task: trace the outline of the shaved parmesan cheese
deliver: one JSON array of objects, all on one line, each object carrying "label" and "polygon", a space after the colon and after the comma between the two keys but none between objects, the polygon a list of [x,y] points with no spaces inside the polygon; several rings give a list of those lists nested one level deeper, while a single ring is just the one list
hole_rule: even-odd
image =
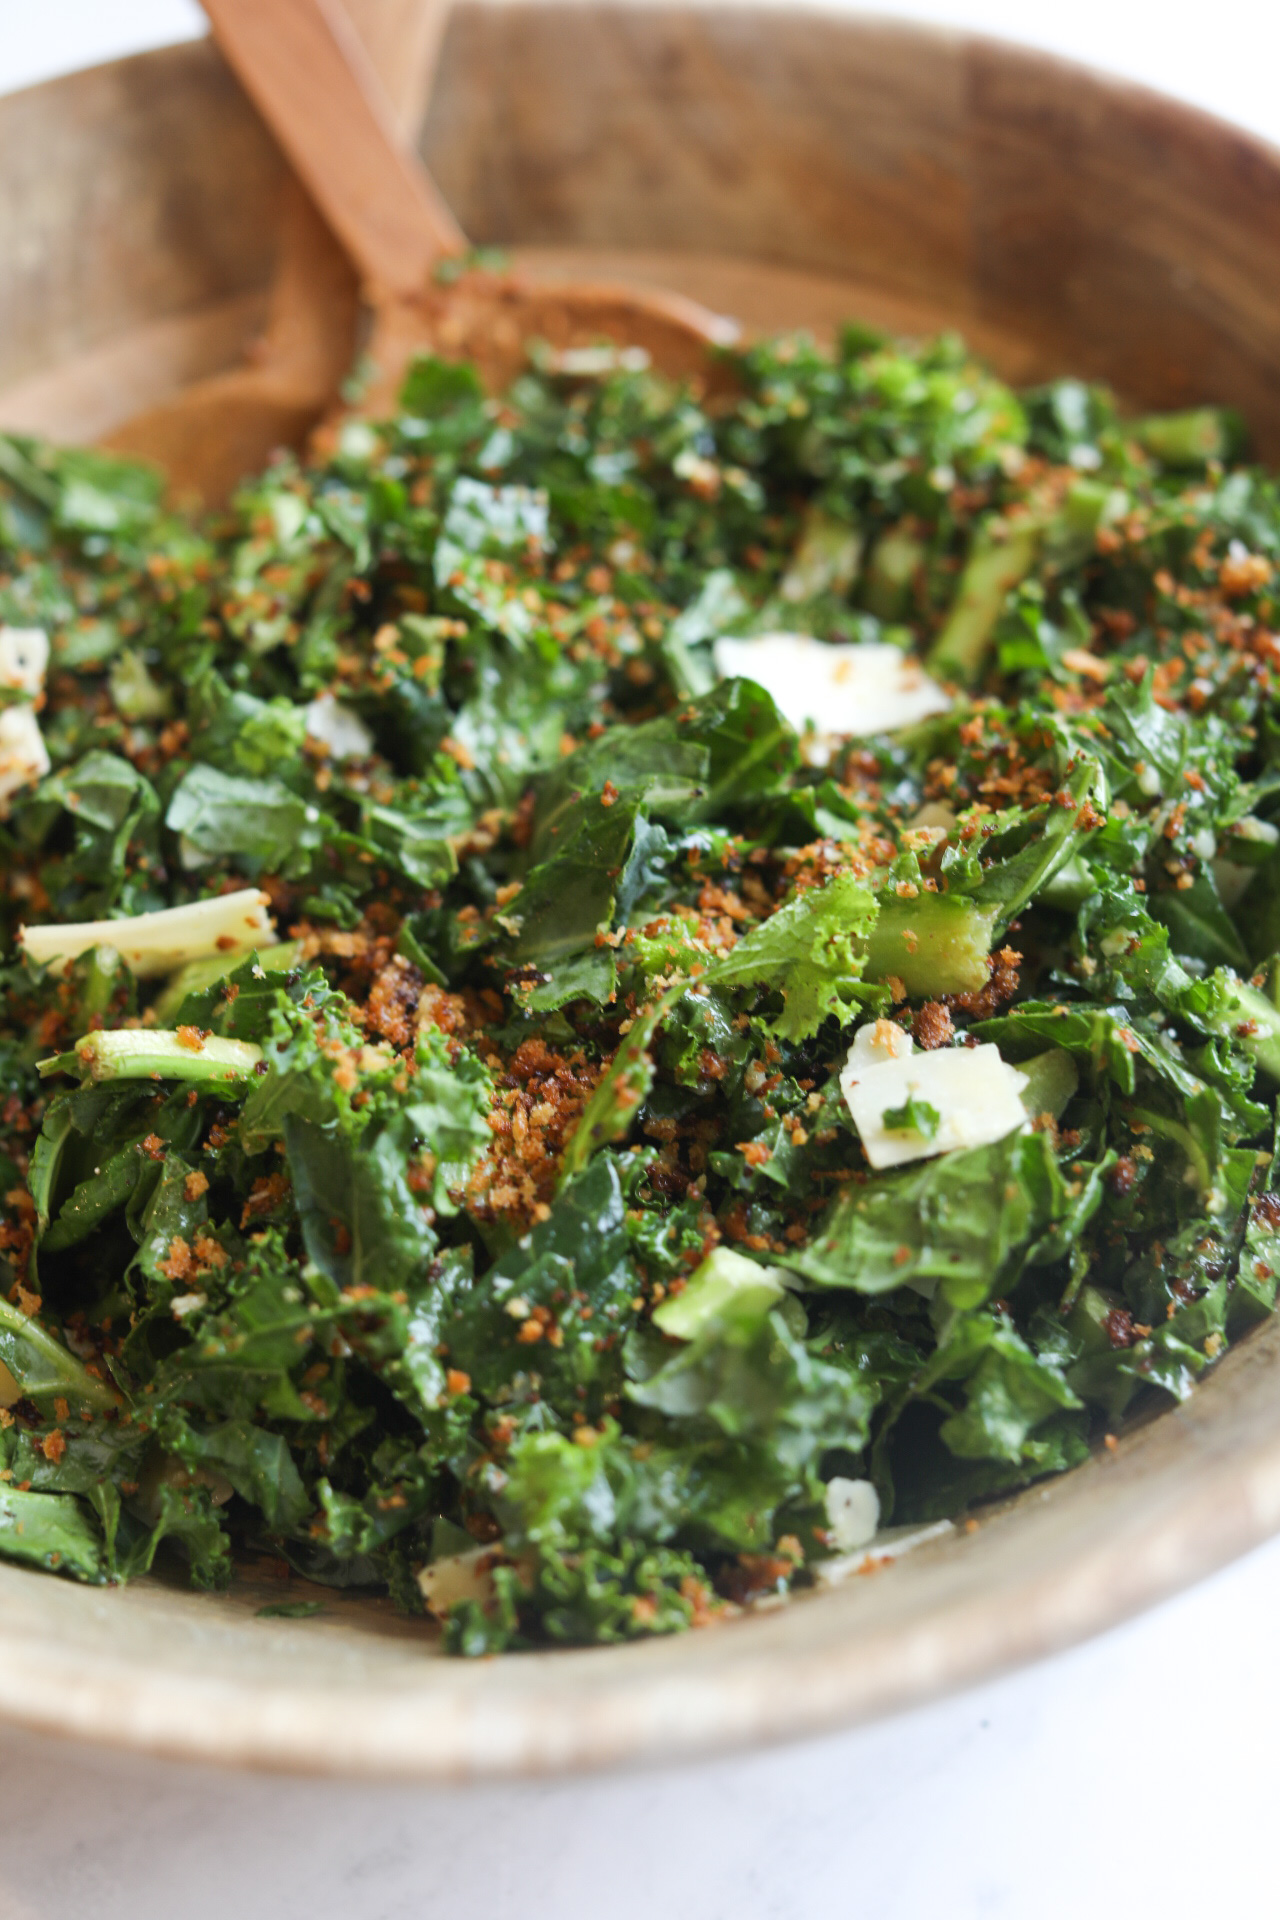
[{"label": "shaved parmesan cheese", "polygon": [[228,958],[276,943],[277,935],[268,913],[268,895],[252,888],[179,907],[120,919],[20,928],[19,941],[29,959],[59,972],[80,955],[102,945],[115,949],[132,972],[142,978],[167,975],[191,960],[219,955]]},{"label": "shaved parmesan cheese", "polygon": [[857,1480],[836,1476],[826,1484],[824,1496],[830,1544],[840,1553],[848,1553],[865,1546],[873,1539],[879,1526],[880,1502],[874,1484],[864,1479]]},{"label": "shaved parmesan cheese", "polygon": [[890,643],[828,644],[804,633],[775,632],[748,639],[719,638],[713,646],[717,671],[724,677],[741,676],[755,681],[771,695],[782,714],[799,733],[811,729],[822,735],[866,736],[897,730],[949,709],[952,701],[915,660]]},{"label": "shaved parmesan cheese", "polygon": [[912,1055],[914,1048],[912,1037],[892,1020],[880,1019],[865,1024],[855,1032],[848,1057],[847,1068],[856,1064],[863,1068],[870,1068],[894,1059],[904,1059]]},{"label": "shaved parmesan cheese", "polygon": [[305,711],[307,737],[323,746],[334,759],[365,758],[374,750],[372,736],[356,713],[327,693],[319,696],[309,704]]},{"label": "shaved parmesan cheese", "polygon": [[33,696],[43,690],[50,649],[47,635],[42,628],[26,628],[4,625],[0,629],[0,688],[19,691]]},{"label": "shaved parmesan cheese", "polygon": [[[28,704],[0,708],[0,811],[16,793],[44,777],[50,770],[50,759],[35,713]],[[50,649],[44,629],[0,625],[0,690],[35,697],[43,692]]]},{"label": "shaved parmesan cheese", "polygon": [[[910,1037],[890,1021],[878,1021],[858,1029],[839,1082],[869,1162],[876,1169],[888,1168],[953,1150],[990,1144],[1026,1124],[1027,1116],[1020,1097],[1027,1078],[1005,1062],[993,1044],[915,1053]],[[931,1131],[927,1133],[895,1121],[909,1101],[932,1111]],[[895,1114],[894,1126],[886,1126],[885,1113]]]},{"label": "shaved parmesan cheese", "polygon": [[910,831],[940,833],[943,838],[947,838],[957,824],[957,817],[953,809],[944,802],[925,802],[914,814],[909,824]]},{"label": "shaved parmesan cheese", "polygon": [[924,1545],[952,1534],[955,1528],[951,1520],[943,1520],[921,1527],[904,1527],[888,1529],[876,1536],[865,1546],[843,1555],[815,1563],[813,1570],[817,1585],[826,1587],[838,1584],[852,1575],[866,1572],[881,1565],[886,1565]]},{"label": "shaved parmesan cheese", "polygon": [[531,1571],[530,1559],[506,1554],[500,1546],[487,1545],[440,1558],[421,1568],[416,1577],[427,1608],[438,1619],[446,1618],[451,1608],[466,1601],[474,1601],[484,1607],[493,1601],[495,1592],[492,1576],[494,1569],[503,1565],[512,1565],[521,1577],[528,1579]]},{"label": "shaved parmesan cheese", "polygon": [[49,755],[37,720],[30,706],[18,705],[0,709],[0,810],[4,810],[8,801],[17,793],[45,776],[50,770]]}]

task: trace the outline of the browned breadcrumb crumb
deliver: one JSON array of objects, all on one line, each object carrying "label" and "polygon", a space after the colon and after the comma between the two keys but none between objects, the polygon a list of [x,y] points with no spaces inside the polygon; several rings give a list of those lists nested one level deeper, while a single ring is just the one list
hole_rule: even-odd
[{"label": "browned breadcrumb crumb", "polygon": [[988,957],[990,976],[987,984],[982,990],[941,996],[941,1004],[946,1008],[964,1012],[977,1019],[987,1019],[1016,996],[1020,984],[1018,971],[1023,955],[1008,946]]},{"label": "browned breadcrumb crumb", "polygon": [[419,1003],[423,989],[422,975],[403,955],[394,954],[372,979],[365,1007],[366,1025],[372,1032],[381,1036],[398,1048],[408,1047],[415,1037]]},{"label": "browned breadcrumb crumb", "polygon": [[540,1036],[524,1041],[497,1077],[488,1122],[495,1137],[474,1170],[466,1191],[470,1208],[479,1219],[505,1219],[514,1224],[531,1224],[535,1208],[553,1198],[563,1151],[607,1063],[591,1064],[581,1050],[566,1056],[550,1048]]},{"label": "browned breadcrumb crumb", "polygon": [[924,1050],[932,1050],[951,1044],[955,1031],[948,1007],[940,1001],[929,1001],[914,1011],[911,1031],[917,1046]]},{"label": "browned breadcrumb crumb", "polygon": [[194,1265],[191,1246],[182,1236],[175,1236],[169,1244],[166,1258],[157,1263],[159,1272],[171,1280],[176,1281],[185,1279],[192,1273]]}]

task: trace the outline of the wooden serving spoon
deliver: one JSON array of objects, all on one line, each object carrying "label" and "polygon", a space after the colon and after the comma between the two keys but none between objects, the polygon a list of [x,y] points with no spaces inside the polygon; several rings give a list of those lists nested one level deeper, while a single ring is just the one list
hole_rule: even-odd
[{"label": "wooden serving spoon", "polygon": [[[280,214],[280,246],[263,330],[238,366],[200,380],[112,430],[102,443],[110,450],[153,461],[167,472],[173,498],[193,505],[221,503],[244,476],[262,467],[277,447],[300,445],[332,401],[355,356],[360,316],[359,284],[349,258],[296,175],[287,174]],[[441,0],[343,0],[343,7],[383,85],[401,138],[415,139],[426,108],[445,16]]]},{"label": "wooden serving spoon", "polygon": [[653,364],[675,377],[708,372],[708,349],[734,343],[737,326],[679,295],[612,284],[540,284],[520,275],[467,269],[445,286],[434,277],[438,265],[465,252],[465,240],[424,167],[400,135],[391,102],[365,46],[338,0],[204,0],[219,45],[359,272],[374,319],[366,357],[373,370],[360,398],[360,412],[371,415],[392,412],[408,363],[423,351],[473,360],[491,389],[503,389],[524,365],[527,342],[537,337],[556,353],[597,346],[602,340],[645,350]]}]

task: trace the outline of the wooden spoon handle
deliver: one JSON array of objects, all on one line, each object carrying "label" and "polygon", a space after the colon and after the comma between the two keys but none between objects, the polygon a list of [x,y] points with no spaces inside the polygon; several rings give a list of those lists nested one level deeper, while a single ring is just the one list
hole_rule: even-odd
[{"label": "wooden spoon handle", "polygon": [[412,296],[424,287],[437,260],[463,249],[466,241],[425,170],[401,142],[392,106],[355,28],[336,0],[203,0],[219,45],[373,292]]},{"label": "wooden spoon handle", "polygon": [[448,11],[446,0],[342,0],[343,9],[353,24],[388,97],[402,137],[414,144],[424,119]]}]

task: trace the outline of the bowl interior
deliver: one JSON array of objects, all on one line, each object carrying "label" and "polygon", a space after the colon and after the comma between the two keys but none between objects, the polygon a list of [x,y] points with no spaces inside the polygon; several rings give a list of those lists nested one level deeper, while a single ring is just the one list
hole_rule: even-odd
[{"label": "bowl interior", "polygon": [[[1280,160],[1255,140],[1163,99],[997,43],[797,8],[469,2],[452,16],[422,150],[474,240],[507,247],[539,273],[609,275],[677,287],[761,330],[803,325],[825,334],[850,315],[908,334],[954,326],[1015,381],[1073,372],[1107,380],[1135,407],[1222,401],[1242,409],[1263,458],[1280,452]],[[88,1590],[0,1564],[0,1714],[68,1733],[234,1762],[441,1778],[655,1757],[812,1729],[891,1708],[1097,1629],[1241,1551],[1280,1524],[1280,1324],[1234,1350],[1188,1405],[1132,1433],[1110,1454],[877,1575],[710,1632],[647,1645],[468,1664],[445,1662],[431,1633],[380,1603],[325,1594],[323,1616],[303,1623],[255,1617],[280,1584],[250,1571],[216,1599],[150,1580],[123,1592]],[[86,440],[237,358],[264,317],[286,174],[280,155],[212,48],[199,44],[123,61],[0,101],[0,427]]]}]

